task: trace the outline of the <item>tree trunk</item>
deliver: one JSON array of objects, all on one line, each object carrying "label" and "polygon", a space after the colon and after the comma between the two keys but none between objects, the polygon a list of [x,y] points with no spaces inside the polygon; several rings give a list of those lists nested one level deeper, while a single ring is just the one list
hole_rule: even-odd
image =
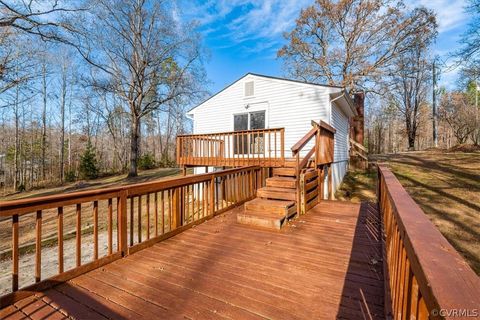
[{"label": "tree trunk", "polygon": [[140,120],[136,116],[132,116],[131,140],[130,145],[131,145],[130,152],[130,168],[129,172],[128,177],[135,177],[138,175],[137,172],[137,167],[138,157],[140,152],[139,148],[140,140]]},{"label": "tree trunk", "polygon": [[67,71],[65,66],[63,66],[62,74],[61,97],[60,109],[61,117],[61,123],[60,146],[60,159],[59,174],[60,182],[63,183],[64,181],[64,167],[65,147],[64,149],[65,143],[65,112],[67,84]]},{"label": "tree trunk", "polygon": [[411,151],[415,150],[415,134],[411,131],[409,131],[408,134],[408,149]]},{"label": "tree trunk", "polygon": [[16,100],[14,105],[15,125],[15,137],[14,158],[14,176],[13,187],[16,192],[17,188],[18,190],[19,167],[18,169],[19,155],[19,120],[18,101],[18,86],[16,89]]},{"label": "tree trunk", "polygon": [[43,100],[42,123],[42,140],[41,144],[42,154],[42,180],[46,180],[46,164],[45,160],[46,156],[46,135],[47,137],[46,128],[46,120],[47,98],[47,92],[46,71],[46,66],[44,63],[42,66],[42,86]]}]

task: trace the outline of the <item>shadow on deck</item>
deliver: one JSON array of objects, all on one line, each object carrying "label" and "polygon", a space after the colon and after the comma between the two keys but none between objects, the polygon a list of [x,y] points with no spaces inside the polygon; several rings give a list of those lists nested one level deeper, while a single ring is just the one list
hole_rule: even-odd
[{"label": "shadow on deck", "polygon": [[14,305],[0,311],[0,319],[28,318],[64,318],[68,316],[87,319],[170,318],[297,319],[329,319],[336,318],[357,319],[384,318],[384,287],[379,215],[374,205],[331,201],[321,203],[279,232],[275,232],[243,226],[236,223],[237,208],[160,243],[73,279],[54,288],[18,302]]}]

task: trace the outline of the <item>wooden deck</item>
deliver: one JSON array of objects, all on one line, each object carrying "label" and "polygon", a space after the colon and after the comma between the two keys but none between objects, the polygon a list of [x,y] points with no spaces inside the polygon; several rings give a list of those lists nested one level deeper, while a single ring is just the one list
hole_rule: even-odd
[{"label": "wooden deck", "polygon": [[207,319],[220,318],[243,319],[263,318],[272,319],[332,319],[336,318],[355,319],[384,318],[384,293],[382,252],[380,238],[380,223],[378,213],[373,206],[366,204],[361,205],[343,202],[323,201],[305,215],[295,220],[279,232],[263,230],[236,224],[236,208],[160,243],[73,279],[54,288],[18,302],[14,305],[0,311],[0,319],[30,318],[35,319],[75,317],[87,319],[160,318],[170,319],[187,318]]}]

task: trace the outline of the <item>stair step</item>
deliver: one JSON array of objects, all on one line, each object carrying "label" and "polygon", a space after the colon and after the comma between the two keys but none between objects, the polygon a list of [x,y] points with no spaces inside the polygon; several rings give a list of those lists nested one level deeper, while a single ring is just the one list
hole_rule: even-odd
[{"label": "stair step", "polygon": [[283,188],[273,187],[264,187],[257,190],[257,197],[273,199],[282,200],[290,200],[295,201],[296,199],[296,190],[294,189]]},{"label": "stair step", "polygon": [[287,167],[291,168],[292,167],[296,167],[296,159],[285,159],[284,166]]},{"label": "stair step", "polygon": [[276,176],[286,176],[295,177],[296,170],[292,167],[282,167],[278,168],[273,168],[273,175]]},{"label": "stair step", "polygon": [[282,225],[286,218],[285,214],[276,213],[261,211],[252,211],[243,209],[244,210],[237,213],[237,222],[243,224],[272,229],[280,229]]},{"label": "stair step", "polygon": [[296,208],[295,201],[276,200],[272,200],[257,198],[252,200],[245,203],[244,207],[246,211],[257,211],[278,214],[285,216],[289,216],[296,212]]},{"label": "stair step", "polygon": [[266,186],[269,187],[275,187],[292,188],[296,188],[296,179],[292,177],[284,177],[280,176],[276,177],[266,178]]}]

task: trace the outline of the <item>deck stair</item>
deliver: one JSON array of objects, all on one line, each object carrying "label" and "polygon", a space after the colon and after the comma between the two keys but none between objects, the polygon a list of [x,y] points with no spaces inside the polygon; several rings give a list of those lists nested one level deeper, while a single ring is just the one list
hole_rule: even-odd
[{"label": "deck stair", "polygon": [[266,179],[266,186],[257,190],[257,198],[245,203],[244,208],[237,216],[237,220],[239,223],[274,229],[280,229],[284,223],[286,221],[297,214],[296,193],[296,189],[297,181],[295,175],[295,168],[291,167],[272,168],[273,176]]},{"label": "deck stair", "polygon": [[[322,191],[320,180],[324,178],[321,173],[325,165],[329,166],[333,161],[333,136],[336,130],[323,122],[317,123],[312,120],[312,129],[301,138],[291,149],[293,158],[285,159],[283,166],[270,168],[270,177],[265,180],[265,186],[257,189],[256,194],[257,198],[245,203],[243,209],[236,215],[239,223],[275,229],[280,229],[285,222],[296,215],[302,215],[318,203]],[[309,141],[313,141],[314,147],[309,151],[300,155],[303,148],[308,145]],[[331,185],[331,178],[328,183]]]}]

